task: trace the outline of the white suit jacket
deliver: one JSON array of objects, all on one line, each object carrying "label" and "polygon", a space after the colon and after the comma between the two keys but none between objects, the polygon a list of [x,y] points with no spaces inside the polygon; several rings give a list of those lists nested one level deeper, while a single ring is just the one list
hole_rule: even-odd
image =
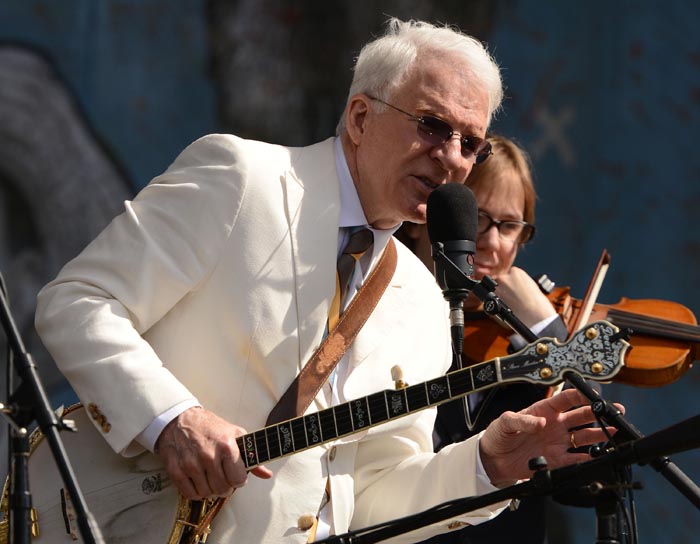
[{"label": "white suit jacket", "polygon": [[[162,175],[155,178],[78,257],[69,263],[39,295],[36,325],[41,337],[84,404],[94,404],[103,417],[100,432],[116,452],[138,449],[134,439],[155,417],[181,401],[196,399],[207,409],[251,431],[263,427],[268,413],[321,342],[334,289],[339,211],[339,189],[331,139],[305,148],[288,148],[222,135],[209,135],[190,145]],[[476,441],[460,444],[433,455],[431,437],[435,411],[425,410],[331,444],[308,450],[268,464],[275,475],[270,481],[251,477],[217,518],[209,542],[306,542],[307,534],[296,527],[299,515],[317,513],[329,474],[336,534],[423,510],[446,500],[475,494]],[[398,244],[399,262],[390,286],[347,355],[351,371],[340,397],[348,400],[393,387],[390,367],[400,364],[407,382],[414,384],[442,374],[451,363],[447,307],[429,271],[404,247]],[[447,522],[395,540],[410,543],[447,529]],[[478,522],[493,516],[498,509],[474,512],[461,521]],[[322,395],[308,410],[326,407]]]}]

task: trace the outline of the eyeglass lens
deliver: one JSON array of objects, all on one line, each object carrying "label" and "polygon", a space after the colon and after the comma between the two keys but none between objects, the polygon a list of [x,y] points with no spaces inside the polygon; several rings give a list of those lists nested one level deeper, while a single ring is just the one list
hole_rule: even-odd
[{"label": "eyeglass lens", "polygon": [[[438,118],[431,116],[422,116],[417,118],[419,132],[423,134],[427,141],[433,145],[441,145],[451,138],[454,132],[451,126],[446,122]],[[466,135],[460,138],[462,156],[468,157],[473,154],[476,158],[475,162],[478,164],[486,160],[491,153],[491,144],[487,141],[478,137]]]},{"label": "eyeglass lens", "polygon": [[[454,133],[452,127],[446,122],[436,117],[427,115],[418,117],[378,98],[368,95],[370,99],[378,101],[407,116],[417,122],[418,133],[423,136],[426,141],[432,145],[441,145],[448,141]],[[462,155],[467,158],[473,154],[475,157],[475,164],[479,164],[485,161],[492,153],[491,143],[486,140],[475,136],[461,136],[460,143]]]},{"label": "eyeglass lens", "polygon": [[[516,221],[502,221],[496,220],[481,210],[478,214],[478,234],[484,234],[494,225],[496,226],[500,237],[509,241],[518,241],[522,238],[527,238],[523,242],[530,238],[530,233],[532,226],[524,222]],[[527,233],[523,232],[527,229]]]}]

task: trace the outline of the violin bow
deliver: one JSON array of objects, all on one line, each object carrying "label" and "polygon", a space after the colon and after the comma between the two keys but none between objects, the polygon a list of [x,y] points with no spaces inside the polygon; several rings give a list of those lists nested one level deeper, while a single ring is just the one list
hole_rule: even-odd
[{"label": "violin bow", "polygon": [[576,318],[569,323],[568,328],[570,335],[587,324],[590,317],[609,267],[611,258],[606,248],[602,252],[590,281],[585,295],[581,303],[581,308]]},{"label": "violin bow", "polygon": [[[570,320],[567,324],[569,334],[568,341],[572,338],[573,334],[589,321],[590,317],[609,267],[611,258],[607,249],[603,249],[586,291],[585,295],[581,302],[580,310],[574,319]],[[564,383],[557,384],[559,385],[549,387],[545,397],[550,397],[555,394],[559,393],[563,389]]]}]

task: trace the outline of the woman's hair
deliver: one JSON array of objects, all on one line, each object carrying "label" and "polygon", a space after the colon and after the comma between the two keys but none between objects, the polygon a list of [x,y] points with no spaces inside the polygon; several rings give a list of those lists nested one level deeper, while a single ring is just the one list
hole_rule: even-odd
[{"label": "woman's hair", "polygon": [[521,182],[524,192],[524,199],[523,220],[534,225],[536,193],[534,187],[531,170],[529,156],[523,149],[510,139],[496,135],[490,135],[486,138],[491,143],[493,154],[484,162],[474,167],[466,181],[466,185],[474,190],[480,187],[492,186],[501,180],[510,179],[512,174]]},{"label": "woman's hair", "polygon": [[[461,59],[468,69],[462,75],[485,89],[489,97],[488,112],[489,122],[501,103],[503,95],[502,82],[499,67],[481,42],[449,26],[438,27],[423,21],[402,21],[396,18],[390,18],[387,23],[387,30],[383,36],[365,45],[362,49],[355,63],[353,80],[349,91],[348,104],[351,97],[359,93],[364,93],[386,101],[391,99],[395,91],[406,79],[417,58],[424,54],[445,57],[445,70],[449,69],[455,58]],[[340,120],[336,133],[340,134],[345,125],[345,112]]]}]

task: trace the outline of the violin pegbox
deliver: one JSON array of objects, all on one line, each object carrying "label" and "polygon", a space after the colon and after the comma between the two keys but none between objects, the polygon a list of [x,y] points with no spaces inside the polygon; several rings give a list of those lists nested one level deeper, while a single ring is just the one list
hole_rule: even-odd
[{"label": "violin pegbox", "polygon": [[534,383],[551,385],[562,381],[565,371],[573,371],[586,378],[598,381],[608,381],[619,372],[624,364],[624,356],[630,344],[625,340],[625,333],[609,322],[605,321],[596,321],[589,324],[574,333],[569,340],[563,343],[554,338],[541,338],[525,347],[514,355],[501,359],[501,373],[504,381],[508,380],[523,379]]}]

